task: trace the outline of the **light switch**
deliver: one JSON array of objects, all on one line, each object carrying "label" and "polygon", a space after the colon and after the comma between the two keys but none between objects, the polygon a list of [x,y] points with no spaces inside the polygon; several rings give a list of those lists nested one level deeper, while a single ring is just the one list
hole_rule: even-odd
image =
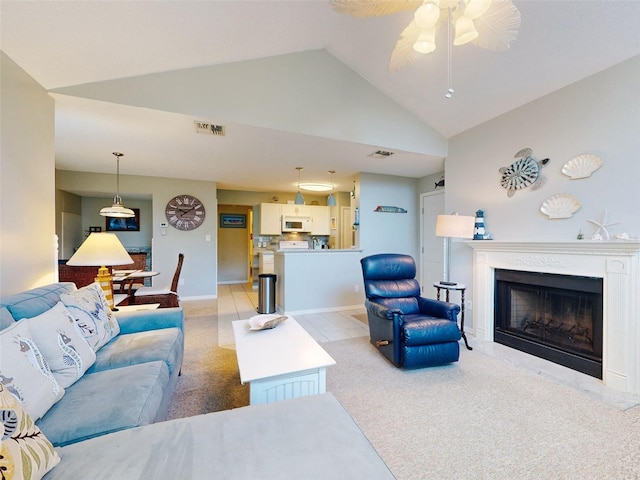
[{"label": "light switch", "polygon": [[206,241],[209,242],[211,241],[211,235],[209,234],[207,234],[205,238]]}]

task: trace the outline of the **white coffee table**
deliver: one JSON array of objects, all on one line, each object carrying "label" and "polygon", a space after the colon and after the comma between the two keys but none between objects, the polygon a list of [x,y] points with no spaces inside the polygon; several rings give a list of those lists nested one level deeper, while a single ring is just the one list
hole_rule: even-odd
[{"label": "white coffee table", "polygon": [[291,316],[272,330],[250,331],[247,320],[232,321],[241,383],[250,383],[250,404],[261,404],[303,396],[324,393],[326,389],[326,367],[334,365],[335,361]]}]

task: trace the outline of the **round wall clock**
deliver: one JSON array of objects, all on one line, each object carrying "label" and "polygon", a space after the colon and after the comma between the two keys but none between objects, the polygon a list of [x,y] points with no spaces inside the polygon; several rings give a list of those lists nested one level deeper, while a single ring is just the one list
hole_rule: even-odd
[{"label": "round wall clock", "polygon": [[198,228],[203,222],[205,218],[205,209],[203,203],[195,197],[190,195],[182,194],[174,197],[168,202],[165,209],[165,213],[168,223],[175,228],[179,230],[188,231]]}]

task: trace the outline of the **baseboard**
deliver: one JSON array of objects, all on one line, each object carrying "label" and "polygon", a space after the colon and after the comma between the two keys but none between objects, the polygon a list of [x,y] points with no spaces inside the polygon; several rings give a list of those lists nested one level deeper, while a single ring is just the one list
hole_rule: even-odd
[{"label": "baseboard", "polygon": [[355,305],[347,306],[332,307],[316,309],[301,310],[282,312],[281,306],[277,306],[278,312],[287,315],[294,315],[313,314],[335,312],[349,310],[364,310],[364,304],[359,304]]}]

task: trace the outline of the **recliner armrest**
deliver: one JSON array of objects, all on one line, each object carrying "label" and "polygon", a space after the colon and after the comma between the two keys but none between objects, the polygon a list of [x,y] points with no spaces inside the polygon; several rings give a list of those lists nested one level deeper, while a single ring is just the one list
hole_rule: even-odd
[{"label": "recliner armrest", "polygon": [[438,318],[442,318],[454,321],[457,321],[457,316],[461,309],[459,305],[452,303],[422,297],[418,297],[418,305],[421,313],[430,315]]},{"label": "recliner armrest", "polygon": [[385,318],[389,320],[394,320],[394,316],[404,317],[401,310],[396,308],[389,308],[383,305],[373,302],[369,300],[365,300],[365,306],[368,312],[377,317],[381,318]]}]

